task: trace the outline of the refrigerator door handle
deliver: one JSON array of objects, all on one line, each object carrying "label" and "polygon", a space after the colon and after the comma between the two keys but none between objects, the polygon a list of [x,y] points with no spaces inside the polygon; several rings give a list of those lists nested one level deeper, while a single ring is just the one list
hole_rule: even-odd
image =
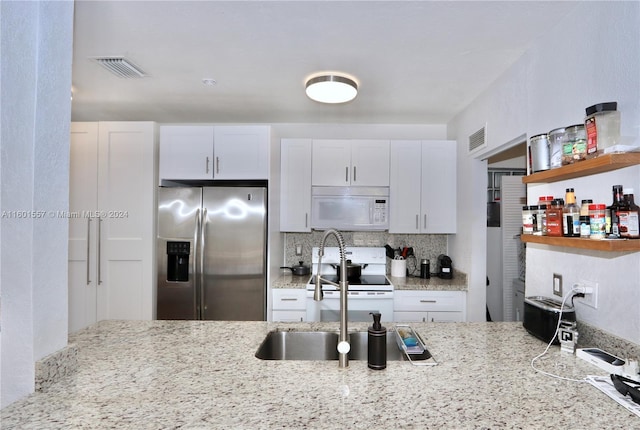
[{"label": "refrigerator door handle", "polygon": [[101,217],[98,217],[98,228],[97,259],[97,269],[98,285],[102,284],[101,273],[101,229],[102,221],[103,221]]},{"label": "refrigerator door handle", "polygon": [[205,308],[206,304],[205,295],[204,274],[205,254],[205,239],[207,219],[207,210],[205,207],[202,212],[200,232],[200,266],[199,276],[200,304],[201,309],[200,312],[200,319],[204,319],[205,315]]},{"label": "refrigerator door handle", "polygon": [[91,218],[87,216],[87,250],[86,277],[86,285],[90,285],[91,284],[90,273],[90,252],[91,246],[90,246],[91,224]]},{"label": "refrigerator door handle", "polygon": [[200,315],[199,285],[200,282],[198,274],[200,269],[199,270],[200,258],[199,259],[200,251],[200,245],[199,247],[200,237],[201,223],[200,208],[196,209],[195,222],[196,226],[194,234],[194,257],[193,266],[194,284],[196,299],[194,304],[196,317],[199,319]]}]

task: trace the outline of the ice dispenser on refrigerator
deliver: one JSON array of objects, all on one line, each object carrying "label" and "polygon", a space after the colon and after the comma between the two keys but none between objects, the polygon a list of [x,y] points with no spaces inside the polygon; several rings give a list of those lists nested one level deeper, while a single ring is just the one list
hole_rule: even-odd
[{"label": "ice dispenser on refrigerator", "polygon": [[167,280],[170,282],[185,282],[189,281],[190,244],[190,242],[180,241],[167,241],[167,251],[166,255],[167,261]]}]

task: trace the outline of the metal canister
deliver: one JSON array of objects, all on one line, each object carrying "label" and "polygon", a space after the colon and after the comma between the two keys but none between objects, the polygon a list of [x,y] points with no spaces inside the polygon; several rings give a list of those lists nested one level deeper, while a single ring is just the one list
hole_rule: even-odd
[{"label": "metal canister", "polygon": [[430,263],[429,259],[423,259],[421,260],[420,271],[420,278],[421,278],[425,279],[430,278]]},{"label": "metal canister", "polygon": [[563,143],[565,132],[565,128],[558,128],[549,132],[550,150],[550,168],[552,169],[557,168],[562,166],[563,147]]},{"label": "metal canister", "polygon": [[548,134],[541,134],[530,137],[530,157],[532,172],[537,172],[547,170],[550,168],[550,157],[549,138]]}]

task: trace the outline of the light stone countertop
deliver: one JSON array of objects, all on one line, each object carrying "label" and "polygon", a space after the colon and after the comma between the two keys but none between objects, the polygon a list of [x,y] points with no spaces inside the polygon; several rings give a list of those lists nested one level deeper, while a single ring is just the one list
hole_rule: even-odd
[{"label": "light stone countertop", "polygon": [[[407,361],[389,361],[386,370],[369,370],[365,361],[350,361],[348,369],[340,369],[336,361],[261,361],[253,355],[269,330],[338,330],[337,323],[298,323],[175,321],[103,321],[70,337],[78,348],[78,371],[1,411],[1,429],[303,429],[548,429],[621,429],[640,428],[640,420],[589,384],[554,379],[536,372],[530,366],[531,358],[544,350],[544,343],[527,334],[520,323],[416,323],[412,325],[425,339],[431,352],[439,364],[433,367],[411,366]],[[581,378],[588,374],[603,374],[598,369],[554,347],[538,366],[563,376]],[[349,330],[364,330],[367,323],[350,323]]]},{"label": "light stone countertop", "polygon": [[[394,290],[421,290],[444,291],[467,291],[468,287],[466,274],[454,270],[454,275],[453,279],[441,279],[435,276],[427,279],[423,279],[418,277],[409,277],[401,278],[388,275],[386,276],[394,286]],[[304,289],[312,276],[310,275],[298,276],[285,273],[275,281],[271,285],[273,289],[285,288],[300,289]]]}]

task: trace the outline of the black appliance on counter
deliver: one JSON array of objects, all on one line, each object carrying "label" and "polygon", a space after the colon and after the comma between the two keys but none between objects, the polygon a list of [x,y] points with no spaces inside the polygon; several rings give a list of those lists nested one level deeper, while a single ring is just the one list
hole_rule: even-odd
[{"label": "black appliance on counter", "polygon": [[442,279],[453,279],[453,272],[452,261],[450,257],[444,254],[440,254],[437,259],[437,276]]}]

